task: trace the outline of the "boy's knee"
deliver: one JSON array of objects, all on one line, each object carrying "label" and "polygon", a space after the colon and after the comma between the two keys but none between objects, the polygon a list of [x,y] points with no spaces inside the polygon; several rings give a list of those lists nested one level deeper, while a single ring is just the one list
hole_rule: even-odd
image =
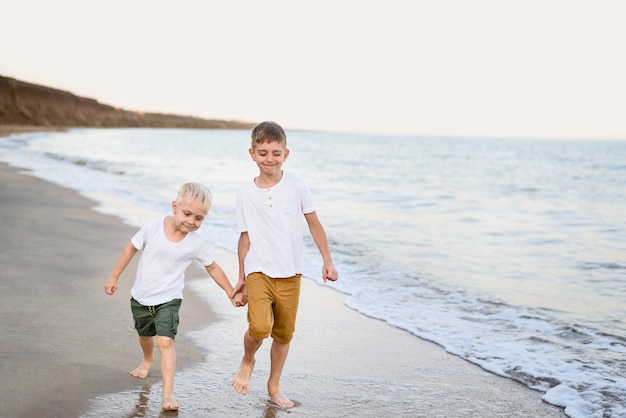
[{"label": "boy's knee", "polygon": [[256,326],[250,325],[249,328],[248,332],[251,337],[258,340],[262,340],[267,338],[270,336],[271,332],[271,326]]},{"label": "boy's knee", "polygon": [[273,340],[277,342],[285,345],[290,343],[293,337],[293,332],[289,335],[281,335],[273,332],[271,336]]},{"label": "boy's knee", "polygon": [[171,349],[174,345],[174,339],[171,338],[166,336],[157,336],[157,347],[161,350],[166,350]]}]

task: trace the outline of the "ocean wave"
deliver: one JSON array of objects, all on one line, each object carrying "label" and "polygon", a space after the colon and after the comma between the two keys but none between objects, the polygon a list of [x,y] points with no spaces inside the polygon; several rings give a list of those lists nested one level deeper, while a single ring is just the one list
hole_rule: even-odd
[{"label": "ocean wave", "polygon": [[578,265],[578,268],[585,270],[593,270],[600,269],[617,270],[626,269],[626,264],[621,264],[617,262],[585,262]]},{"label": "ocean wave", "polygon": [[623,357],[624,337],[600,332],[583,325],[566,323],[550,315],[543,309],[536,310],[512,306],[502,301],[473,296],[467,292],[453,292],[431,289],[411,294],[419,294],[420,302],[410,304],[388,291],[375,293],[361,291],[348,297],[346,305],[368,316],[385,321],[391,325],[407,331],[419,337],[439,344],[449,352],[478,365],[495,374],[516,380],[533,389],[545,392],[544,399],[551,403],[569,408],[568,415],[574,417],[603,415],[607,410],[619,417],[620,408],[611,403],[616,399],[626,399],[626,383],[622,362],[616,360]]}]

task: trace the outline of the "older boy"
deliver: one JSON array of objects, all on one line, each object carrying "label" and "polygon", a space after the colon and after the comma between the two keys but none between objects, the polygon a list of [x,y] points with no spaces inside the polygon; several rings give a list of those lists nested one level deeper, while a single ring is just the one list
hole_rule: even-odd
[{"label": "older boy", "polygon": [[338,275],[333,263],[325,231],[317,216],[309,188],[303,180],[282,170],[282,166],[289,154],[286,144],[286,136],[282,128],[274,122],[263,122],[253,128],[250,155],[259,168],[259,174],[254,180],[243,185],[237,196],[237,222],[240,233],[238,246],[239,276],[234,292],[246,289],[248,300],[248,329],[244,336],[244,354],[239,368],[231,383],[237,392],[247,395],[255,361],[255,354],[265,338],[272,336],[270,376],[268,382],[268,392],[273,402],[283,408],[290,408],[295,405],[280,389],[280,379],[294,331],[300,290],[303,238],[302,213],[306,220],[311,234],[323,258],[322,277],[324,281],[337,281]]},{"label": "older boy", "polygon": [[205,186],[195,183],[186,183],[180,187],[176,200],[172,202],[173,216],[158,217],[149,222],[134,235],[123,251],[105,285],[105,292],[109,295],[113,295],[117,289],[119,277],[139,250],[143,250],[138,267],[134,285],[131,290],[131,308],[143,355],[143,362],[129,373],[136,378],[146,378],[154,361],[154,339],[155,335],[161,359],[160,363],[163,381],[162,396],[163,400],[162,409],[166,411],[177,411],[179,406],[174,397],[174,379],[176,359],[174,341],[178,325],[178,315],[183,296],[185,270],[195,260],[200,261],[214,280],[229,296],[234,306],[245,306],[244,294],[235,292],[225,273],[215,261],[206,244],[197,232],[208,213],[211,203],[210,191]]}]

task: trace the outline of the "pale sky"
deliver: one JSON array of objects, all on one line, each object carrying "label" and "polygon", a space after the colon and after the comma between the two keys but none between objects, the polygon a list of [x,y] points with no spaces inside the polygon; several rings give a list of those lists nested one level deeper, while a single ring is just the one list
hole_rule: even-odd
[{"label": "pale sky", "polygon": [[0,0],[0,75],[57,88],[126,109],[248,121],[274,120],[287,128],[389,134],[546,138],[626,139],[626,1],[580,0],[405,0],[317,0],[313,1],[195,0],[170,1],[158,0]]}]

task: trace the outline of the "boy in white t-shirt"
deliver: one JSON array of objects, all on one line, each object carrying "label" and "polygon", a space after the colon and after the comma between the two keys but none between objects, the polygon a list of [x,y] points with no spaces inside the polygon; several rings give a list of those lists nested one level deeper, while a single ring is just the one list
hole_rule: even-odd
[{"label": "boy in white t-shirt", "polygon": [[134,284],[131,290],[131,308],[143,355],[143,362],[129,374],[138,378],[146,378],[154,361],[154,336],[160,353],[160,363],[163,381],[162,397],[163,401],[162,409],[168,411],[177,411],[179,406],[174,397],[174,380],[176,357],[174,343],[178,325],[178,315],[183,296],[185,270],[194,260],[200,262],[216,283],[226,292],[234,306],[244,306],[246,302],[244,293],[235,292],[225,273],[215,261],[206,244],[196,231],[200,228],[211,206],[211,195],[209,189],[199,183],[186,183],[180,187],[176,200],[172,202],[173,216],[160,217],[149,222],[140,229],[126,246],[104,286],[105,292],[109,295],[113,295],[117,289],[119,277],[138,251],[142,251]]},{"label": "boy in white t-shirt", "polygon": [[302,217],[306,219],[311,234],[323,258],[322,279],[336,281],[339,275],[334,267],[326,234],[317,216],[309,188],[303,180],[282,170],[282,165],[289,155],[289,151],[286,147],[286,136],[282,128],[274,122],[264,122],[253,128],[250,155],[259,168],[259,175],[253,180],[243,185],[237,196],[237,223],[240,234],[238,246],[239,276],[234,292],[244,290],[248,299],[248,329],[244,336],[244,354],[239,368],[231,383],[237,392],[247,395],[255,361],[255,354],[265,338],[272,336],[270,375],[268,381],[268,392],[273,402],[282,408],[291,408],[295,403],[281,392],[279,381],[295,328],[296,316],[299,298],[302,263],[303,230]]}]

